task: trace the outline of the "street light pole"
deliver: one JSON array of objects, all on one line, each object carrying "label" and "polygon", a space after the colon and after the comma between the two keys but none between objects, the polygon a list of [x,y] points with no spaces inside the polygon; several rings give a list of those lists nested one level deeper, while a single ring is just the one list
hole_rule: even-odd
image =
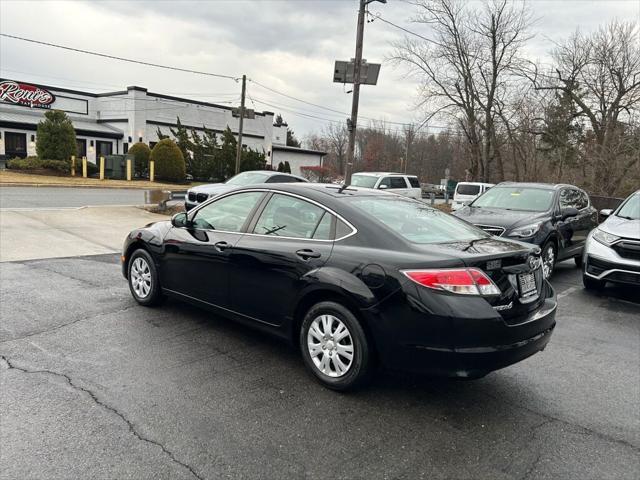
[{"label": "street light pole", "polygon": [[240,168],[242,153],[243,129],[243,125],[245,106],[246,84],[246,75],[242,75],[241,103],[239,111],[239,118],[238,139],[236,155],[235,172],[236,176],[240,172]]},{"label": "street light pole", "polygon": [[350,122],[348,126],[349,132],[349,140],[347,156],[347,161],[345,167],[345,173],[344,184],[348,186],[351,182],[355,152],[356,128],[358,111],[360,87],[360,77],[362,60],[364,25],[365,9],[368,2],[365,0],[360,0],[360,4],[357,27],[356,44],[354,69],[353,90],[352,105]]}]

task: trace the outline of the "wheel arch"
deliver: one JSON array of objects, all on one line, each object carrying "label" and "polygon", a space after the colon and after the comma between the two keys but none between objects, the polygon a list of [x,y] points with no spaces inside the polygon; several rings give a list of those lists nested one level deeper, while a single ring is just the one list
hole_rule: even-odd
[{"label": "wheel arch", "polygon": [[362,313],[358,301],[351,296],[348,292],[332,286],[320,286],[307,292],[301,296],[296,304],[292,317],[291,328],[289,334],[290,340],[295,347],[299,349],[299,344],[298,339],[304,318],[306,314],[313,305],[323,301],[333,301],[342,305],[346,308],[356,317],[363,329],[372,347],[372,351],[377,355],[377,346],[373,335],[365,317]]}]

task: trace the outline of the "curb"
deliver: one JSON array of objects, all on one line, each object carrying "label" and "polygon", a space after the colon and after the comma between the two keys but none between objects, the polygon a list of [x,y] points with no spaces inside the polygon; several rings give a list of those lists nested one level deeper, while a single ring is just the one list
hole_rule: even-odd
[{"label": "curb", "polygon": [[[170,190],[170,188],[165,186],[152,187],[130,186],[95,185],[89,184],[76,184],[72,185],[66,184],[28,183],[4,182],[0,182],[0,187],[40,187],[63,188],[84,188],[107,189],[118,189],[143,190]],[[179,190],[175,190],[176,192],[187,191],[185,190],[191,187],[184,187]]]}]

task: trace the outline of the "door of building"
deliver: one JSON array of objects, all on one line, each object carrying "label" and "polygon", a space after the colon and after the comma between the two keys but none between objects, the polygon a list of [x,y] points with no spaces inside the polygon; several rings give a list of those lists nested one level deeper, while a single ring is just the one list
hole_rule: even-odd
[{"label": "door of building", "polygon": [[96,164],[100,156],[105,156],[112,155],[112,142],[98,141],[96,141]]},{"label": "door of building", "polygon": [[5,132],[5,154],[8,158],[12,158],[16,157],[25,158],[27,155],[27,142],[26,133]]}]

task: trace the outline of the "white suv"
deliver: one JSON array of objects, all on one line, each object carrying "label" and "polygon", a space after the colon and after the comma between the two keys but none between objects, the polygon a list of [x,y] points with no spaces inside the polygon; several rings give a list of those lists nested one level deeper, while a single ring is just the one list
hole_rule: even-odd
[{"label": "white suv", "polygon": [[350,186],[355,186],[363,188],[382,189],[388,190],[394,193],[419,200],[423,197],[419,181],[417,176],[398,173],[378,172],[359,172],[352,175]]}]

